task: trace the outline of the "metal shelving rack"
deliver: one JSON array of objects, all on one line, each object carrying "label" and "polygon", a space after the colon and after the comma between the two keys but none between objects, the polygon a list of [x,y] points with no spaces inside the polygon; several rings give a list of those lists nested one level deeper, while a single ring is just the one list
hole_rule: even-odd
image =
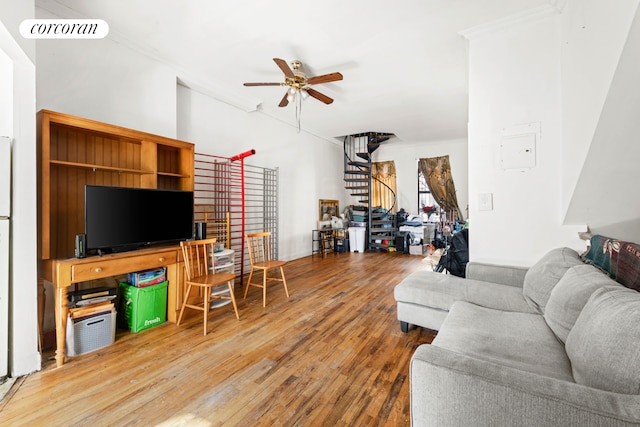
[{"label": "metal shelving rack", "polygon": [[278,170],[246,164],[244,158],[256,153],[254,149],[229,158],[220,156],[199,153],[195,153],[194,207],[195,221],[207,222],[207,236],[217,238],[225,243],[225,247],[234,250],[236,254],[235,273],[241,282],[244,274],[249,272],[248,254],[245,247],[244,234],[253,232],[270,231],[272,235],[272,249],[274,257],[278,256],[279,229],[278,224]]}]

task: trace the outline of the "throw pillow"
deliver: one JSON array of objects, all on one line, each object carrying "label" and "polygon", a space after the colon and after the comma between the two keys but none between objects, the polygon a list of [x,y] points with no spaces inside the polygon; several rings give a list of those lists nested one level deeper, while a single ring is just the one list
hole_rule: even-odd
[{"label": "throw pillow", "polygon": [[625,286],[633,289],[640,290],[640,245],[634,243],[622,241],[600,235],[595,235],[591,237],[591,242],[589,250],[585,256],[585,261],[591,263],[607,272],[614,279]]},{"label": "throw pillow", "polygon": [[552,290],[545,308],[544,318],[549,326],[558,338],[564,343],[585,305],[594,291],[605,286],[621,287],[605,273],[590,265],[578,265],[569,269]]},{"label": "throw pillow", "polygon": [[588,251],[584,257],[585,262],[592,264],[610,274],[611,274],[611,254],[610,248],[613,244],[614,240],[610,238],[600,235],[593,235],[590,240],[590,246]]},{"label": "throw pillow", "polygon": [[614,289],[607,287],[596,290],[589,299],[568,336],[565,347],[572,366],[575,383],[616,393],[631,394],[640,394],[640,323],[640,292],[619,286]]},{"label": "throw pillow", "polygon": [[566,247],[552,250],[545,255],[535,264],[528,270],[525,276],[523,286],[523,295],[529,306],[541,314],[543,313],[551,292],[554,287],[564,275],[568,269],[576,265],[582,264],[579,254],[574,250]]}]

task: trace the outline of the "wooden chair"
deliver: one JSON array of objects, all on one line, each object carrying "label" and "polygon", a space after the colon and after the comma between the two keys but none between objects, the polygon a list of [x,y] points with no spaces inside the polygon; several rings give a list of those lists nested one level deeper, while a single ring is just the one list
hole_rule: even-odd
[{"label": "wooden chair", "polygon": [[[207,332],[208,314],[212,301],[222,299],[231,300],[237,320],[239,317],[233,287],[235,274],[227,272],[221,272],[215,273],[215,263],[213,254],[216,238],[191,241],[184,241],[180,243],[186,272],[186,279],[185,283],[187,287],[177,322],[177,326],[181,323],[185,308],[200,310],[204,312],[204,336]],[[200,290],[202,302],[196,303],[191,301],[194,297],[190,294],[194,288]],[[215,287],[221,287],[224,292],[211,292]],[[228,296],[226,289],[222,288],[226,284],[228,288]]]},{"label": "wooden chair", "polygon": [[[273,260],[271,258],[270,238],[272,233],[268,232],[246,234],[246,240],[250,259],[251,269],[249,278],[245,289],[244,298],[246,299],[248,292],[250,286],[258,287],[263,289],[263,307],[266,307],[267,280],[280,281],[283,283],[287,298],[289,298],[283,267],[286,263],[285,261]],[[263,274],[262,284],[252,282],[253,273],[261,270]],[[268,272],[271,270],[279,270],[281,278],[272,277],[268,279]]]}]

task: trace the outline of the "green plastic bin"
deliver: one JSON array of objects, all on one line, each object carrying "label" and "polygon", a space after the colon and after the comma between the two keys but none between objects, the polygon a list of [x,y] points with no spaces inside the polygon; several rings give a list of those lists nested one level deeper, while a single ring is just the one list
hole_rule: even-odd
[{"label": "green plastic bin", "polygon": [[121,311],[124,315],[124,319],[129,329],[133,332],[138,332],[166,322],[167,302],[167,294],[168,282],[164,281],[155,285],[140,288],[132,286],[127,283],[120,283],[121,293]]}]

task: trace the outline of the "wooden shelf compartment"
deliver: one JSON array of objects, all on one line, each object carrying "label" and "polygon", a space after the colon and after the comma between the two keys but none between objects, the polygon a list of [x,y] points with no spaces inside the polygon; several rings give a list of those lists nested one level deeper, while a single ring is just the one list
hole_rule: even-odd
[{"label": "wooden shelf compartment", "polygon": [[65,258],[74,256],[75,235],[84,232],[84,186],[89,185],[99,185],[138,188],[154,188],[193,191],[194,145],[190,143],[52,111],[43,110],[38,113],[39,185],[40,208],[39,212],[40,234],[40,258],[44,260]]},{"label": "wooden shelf compartment", "polygon": [[105,171],[122,173],[143,174],[151,174],[155,173],[154,171],[134,169],[129,169],[117,167],[113,167],[100,165],[96,164],[82,163],[71,162],[67,161],[51,160],[50,163],[52,165],[58,165],[62,166],[79,168],[84,169],[89,169],[93,171]]}]

